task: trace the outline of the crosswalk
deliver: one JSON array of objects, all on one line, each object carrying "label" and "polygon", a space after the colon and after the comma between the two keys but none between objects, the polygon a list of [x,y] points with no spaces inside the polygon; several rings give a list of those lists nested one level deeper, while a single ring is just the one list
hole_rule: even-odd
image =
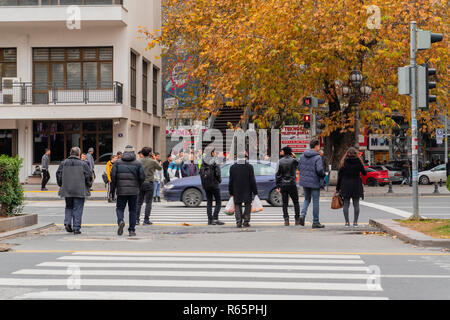
[{"label": "crosswalk", "polygon": [[61,299],[164,300],[274,300],[335,299],[376,300],[385,299],[379,276],[357,255],[310,254],[296,253],[201,252],[108,252],[81,251],[59,257],[53,261],[47,261],[37,264],[34,268],[15,271],[8,277],[0,279],[0,287],[21,288],[23,293],[12,298],[17,299]]}]

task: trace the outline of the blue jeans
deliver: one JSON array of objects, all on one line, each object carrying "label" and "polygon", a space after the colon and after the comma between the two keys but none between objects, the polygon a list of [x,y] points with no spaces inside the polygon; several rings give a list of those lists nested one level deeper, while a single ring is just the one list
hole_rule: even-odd
[{"label": "blue jeans", "polygon": [[302,216],[306,216],[308,209],[309,206],[311,202],[311,196],[313,200],[313,223],[319,223],[319,207],[320,189],[316,189],[305,187],[303,188],[305,197],[301,213]]},{"label": "blue jeans", "polygon": [[161,182],[157,181],[154,181],[154,186],[153,197],[160,197],[160,192]]},{"label": "blue jeans", "polygon": [[116,208],[116,212],[118,223],[119,226],[122,221],[124,221],[124,212],[127,204],[128,202],[129,216],[129,227],[128,231],[135,231],[137,212],[138,196],[136,195],[134,196],[117,196]]},{"label": "blue jeans", "polygon": [[85,198],[78,198],[68,197],[64,199],[66,203],[65,211],[65,215],[64,224],[67,225],[73,226],[73,230],[78,232],[81,228],[83,210],[84,208]]}]

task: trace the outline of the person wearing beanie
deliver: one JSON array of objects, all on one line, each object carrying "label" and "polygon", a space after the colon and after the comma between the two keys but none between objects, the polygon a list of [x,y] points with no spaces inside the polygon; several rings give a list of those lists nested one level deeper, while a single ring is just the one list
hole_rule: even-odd
[{"label": "person wearing beanie", "polygon": [[278,192],[280,192],[282,196],[283,215],[285,222],[285,226],[289,226],[289,217],[288,210],[289,196],[292,200],[294,205],[295,215],[295,225],[300,225],[300,209],[297,185],[296,184],[296,176],[297,172],[298,162],[290,147],[284,147],[282,150],[283,157],[279,160],[278,167],[276,175],[276,184]]}]

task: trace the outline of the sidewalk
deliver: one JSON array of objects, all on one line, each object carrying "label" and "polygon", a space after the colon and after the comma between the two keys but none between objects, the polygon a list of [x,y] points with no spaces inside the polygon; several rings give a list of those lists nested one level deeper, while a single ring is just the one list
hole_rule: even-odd
[{"label": "sidewalk", "polygon": [[[49,200],[62,200],[58,195],[58,185],[47,185],[48,191],[40,191],[40,185],[23,185],[26,200],[32,201]],[[407,197],[412,195],[412,187],[397,185],[392,185],[393,193],[388,193],[389,186],[377,187],[372,187],[364,186],[365,197]],[[434,185],[419,186],[419,192],[420,196],[445,196],[450,197],[450,193],[444,184],[438,188],[439,194],[434,193],[435,188]],[[91,193],[90,200],[107,200],[107,191],[104,184],[95,184]],[[335,186],[330,186],[327,191],[321,191],[321,197],[332,197],[335,191]],[[302,193],[301,188],[298,192]]]}]

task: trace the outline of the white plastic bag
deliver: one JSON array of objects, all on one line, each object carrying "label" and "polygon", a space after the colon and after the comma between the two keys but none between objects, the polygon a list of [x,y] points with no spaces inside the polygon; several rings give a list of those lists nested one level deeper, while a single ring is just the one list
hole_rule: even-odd
[{"label": "white plastic bag", "polygon": [[263,206],[261,201],[258,196],[255,196],[255,197],[252,204],[252,212],[259,212],[263,211]]},{"label": "white plastic bag", "polygon": [[229,201],[228,201],[224,211],[227,215],[234,215],[235,212],[235,208],[234,201],[233,197],[230,197]]}]

